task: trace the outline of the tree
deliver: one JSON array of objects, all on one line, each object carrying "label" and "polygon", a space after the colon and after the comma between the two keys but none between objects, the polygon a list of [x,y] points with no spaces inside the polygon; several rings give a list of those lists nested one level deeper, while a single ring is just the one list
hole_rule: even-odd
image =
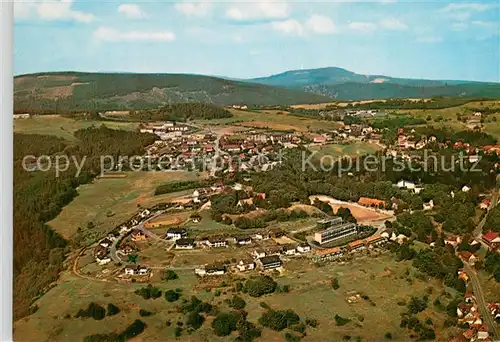
[{"label": "tree", "polygon": [[388,332],[384,335],[385,339],[392,340],[392,333],[390,332]]},{"label": "tree", "polygon": [[107,308],[107,314],[108,316],[112,316],[117,314],[121,311],[120,310],[118,307],[111,303],[108,303]]},{"label": "tree", "polygon": [[181,295],[177,292],[172,290],[169,290],[165,292],[165,299],[169,302],[174,302],[178,300],[180,296]]},{"label": "tree", "polygon": [[332,288],[335,290],[339,289],[340,287],[339,283],[338,278],[333,278],[331,282]]},{"label": "tree", "polygon": [[409,303],[408,304],[408,311],[411,313],[416,314],[422,311],[424,311],[427,307],[427,301],[423,299],[417,298],[419,297],[412,296]]},{"label": "tree", "polygon": [[239,317],[233,313],[222,312],[218,314],[212,323],[212,327],[214,332],[217,336],[225,336],[229,335],[233,331],[237,330],[237,324]]},{"label": "tree", "polygon": [[290,326],[299,322],[300,320],[299,316],[292,310],[281,311],[269,310],[263,314],[259,319],[259,323],[263,326],[268,327],[276,331],[280,331]]},{"label": "tree", "polygon": [[246,303],[241,297],[234,295],[229,304],[229,306],[233,308],[234,309],[238,310],[243,309],[246,305]]},{"label": "tree", "polygon": [[195,330],[199,329],[203,324],[205,319],[203,316],[196,312],[190,312],[187,316],[186,321],[186,325],[191,327]]},{"label": "tree", "polygon": [[269,276],[259,276],[248,279],[245,283],[243,290],[251,296],[254,297],[259,297],[265,294],[273,293],[277,287],[277,283]]},{"label": "tree", "polygon": [[173,280],[178,279],[178,275],[172,270],[166,270],[164,274],[164,275],[163,279],[168,281],[169,280]]}]

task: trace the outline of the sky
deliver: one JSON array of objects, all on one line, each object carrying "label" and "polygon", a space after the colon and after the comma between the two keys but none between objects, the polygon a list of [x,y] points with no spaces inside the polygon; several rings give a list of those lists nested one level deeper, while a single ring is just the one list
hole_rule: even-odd
[{"label": "sky", "polygon": [[60,71],[175,73],[191,73],[242,78],[267,76],[289,70],[336,66],[361,74],[373,74],[397,77],[500,82],[500,1],[496,0],[474,2],[429,0],[381,0],[361,1],[351,0],[306,2],[258,0],[252,1],[142,1],[128,2],[88,0],[14,1],[14,71],[16,75],[35,72]]}]

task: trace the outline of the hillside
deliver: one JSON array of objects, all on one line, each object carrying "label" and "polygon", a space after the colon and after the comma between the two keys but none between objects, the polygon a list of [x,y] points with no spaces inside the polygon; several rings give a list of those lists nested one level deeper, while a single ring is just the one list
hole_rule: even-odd
[{"label": "hillside", "polygon": [[328,102],[330,99],[320,95],[294,90],[279,88],[200,75],[176,74],[144,74],[59,72],[22,75],[14,77],[14,107],[16,112],[56,112],[87,110],[91,109],[104,110],[137,109],[149,109],[172,103],[198,102],[209,103],[223,106],[235,104],[262,104],[266,105]]},{"label": "hillside", "polygon": [[489,97],[496,98],[500,97],[500,84],[450,80],[436,80],[414,79],[396,78],[380,75],[361,75],[341,68],[329,67],[316,69],[300,70],[294,70],[267,77],[258,78],[247,80],[250,82],[305,91],[345,100],[397,98],[444,96],[483,97]]}]

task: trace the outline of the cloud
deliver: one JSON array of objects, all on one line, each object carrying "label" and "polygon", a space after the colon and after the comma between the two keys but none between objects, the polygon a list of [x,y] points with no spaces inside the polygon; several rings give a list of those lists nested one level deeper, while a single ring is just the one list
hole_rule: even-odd
[{"label": "cloud", "polygon": [[357,31],[363,33],[370,33],[376,30],[377,27],[378,26],[373,23],[369,22],[350,22],[349,21],[348,26],[351,30]]},{"label": "cloud", "polygon": [[143,19],[147,17],[146,13],[142,11],[140,7],[138,5],[134,4],[123,4],[119,5],[118,10],[119,13],[124,15],[128,18],[133,19]]},{"label": "cloud", "polygon": [[27,19],[37,18],[41,20],[54,21],[75,21],[84,23],[88,23],[96,20],[97,18],[94,14],[73,10],[72,8],[73,0],[61,0],[57,1],[48,2],[42,1],[36,1],[28,3],[26,2],[14,2],[14,14],[16,19],[29,20]]},{"label": "cloud", "polygon": [[101,27],[94,32],[94,37],[99,40],[111,42],[136,42],[140,41],[159,42],[170,42],[175,40],[175,34],[169,31],[131,31],[125,32],[110,28],[105,27]]},{"label": "cloud", "polygon": [[273,29],[281,32],[287,34],[295,35],[299,36],[303,36],[305,32],[304,29],[303,25],[298,21],[294,19],[287,19],[289,20],[272,22],[271,25]]},{"label": "cloud", "polygon": [[308,29],[314,33],[321,34],[331,34],[336,32],[336,28],[333,21],[330,17],[322,15],[317,14],[313,14],[308,19],[305,24]]},{"label": "cloud", "polygon": [[487,3],[451,3],[446,6],[440,9],[439,11],[443,16],[459,21],[464,21],[468,19],[475,13],[479,12],[483,12],[493,8],[497,6],[497,4]]},{"label": "cloud", "polygon": [[443,38],[439,36],[420,36],[422,37],[417,37],[417,42],[422,43],[438,43],[443,41]]},{"label": "cloud", "polygon": [[196,3],[190,2],[183,2],[179,3],[176,3],[174,6],[175,9],[180,12],[187,16],[196,17],[202,17],[206,16],[210,13],[211,7],[211,3],[207,2],[200,2]]},{"label": "cloud", "polygon": [[394,18],[388,18],[380,21],[380,26],[385,29],[390,30],[407,30],[409,26],[399,20]]},{"label": "cloud", "polygon": [[283,19],[288,17],[290,13],[290,6],[285,2],[273,2],[260,0],[252,3],[240,3],[232,5],[226,10],[226,17],[232,20],[239,21],[261,20],[266,19]]},{"label": "cloud", "polygon": [[489,28],[500,27],[500,22],[484,21],[483,21],[476,20],[471,22],[472,25],[485,28]]}]

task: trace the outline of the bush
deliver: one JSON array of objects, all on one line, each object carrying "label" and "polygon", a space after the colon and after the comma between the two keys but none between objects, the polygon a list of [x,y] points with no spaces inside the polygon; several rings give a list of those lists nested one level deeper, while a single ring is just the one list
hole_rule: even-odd
[{"label": "bush", "polygon": [[145,299],[155,299],[161,297],[162,293],[163,292],[159,289],[149,284],[148,286],[137,290],[134,293],[144,298]]},{"label": "bush", "polygon": [[296,342],[300,341],[301,337],[293,334],[289,332],[286,332],[285,335],[285,341],[288,342]]},{"label": "bush", "polygon": [[258,276],[248,279],[245,283],[244,288],[244,292],[248,293],[251,297],[259,297],[265,294],[273,293],[276,290],[277,284],[271,277],[267,276]]},{"label": "bush", "polygon": [[182,328],[178,327],[177,327],[174,329],[174,333],[175,337],[180,337],[182,333]]},{"label": "bush", "polygon": [[219,313],[212,323],[212,328],[217,336],[225,336],[229,335],[233,331],[237,330],[237,325],[239,318],[237,314],[233,313]]},{"label": "bush", "polygon": [[336,314],[334,318],[336,322],[337,326],[342,326],[350,322],[352,320],[345,318],[344,318]]},{"label": "bush", "polygon": [[165,292],[165,299],[169,302],[173,302],[177,301],[180,297],[180,294],[178,292],[171,290],[169,290]]},{"label": "bush", "polygon": [[280,311],[269,310],[263,314],[259,319],[259,323],[263,326],[268,327],[276,331],[280,331],[290,326],[299,322],[300,320],[299,316],[292,310]]},{"label": "bush", "polygon": [[78,312],[75,316],[77,318],[92,318],[96,320],[103,320],[106,315],[106,310],[101,306],[93,302],[90,302],[86,310],[81,309]]},{"label": "bush", "polygon": [[240,297],[235,295],[230,301],[229,306],[234,309],[238,310],[242,309],[246,306],[246,302]]},{"label": "bush", "polygon": [[142,317],[147,317],[153,315],[153,313],[149,311],[144,309],[140,309],[139,314]]},{"label": "bush", "polygon": [[173,280],[178,279],[178,276],[174,271],[170,270],[166,270],[163,277],[163,280]]},{"label": "bush", "polygon": [[220,290],[215,290],[214,295],[215,297],[219,297],[221,294]]},{"label": "bush", "polygon": [[335,279],[332,279],[331,284],[333,289],[336,290],[340,288],[339,282],[337,278],[333,278]]},{"label": "bush", "polygon": [[127,329],[119,336],[122,336],[124,340],[127,340],[137,336],[143,332],[147,326],[145,323],[140,320],[135,320],[131,325],[127,327]]},{"label": "bush", "polygon": [[313,319],[307,318],[305,321],[306,324],[314,328],[316,328],[318,324],[317,320],[315,319]]},{"label": "bush", "polygon": [[120,310],[118,307],[111,303],[108,303],[107,308],[107,314],[108,316],[112,316],[117,314],[121,311]]},{"label": "bush", "polygon": [[385,339],[392,340],[392,333],[390,332],[388,332],[384,335]]},{"label": "bush", "polygon": [[186,320],[186,325],[194,329],[195,330],[199,329],[203,324],[205,320],[205,319],[203,316],[196,312],[192,312],[188,314]]},{"label": "bush", "polygon": [[413,314],[416,314],[423,311],[427,308],[427,302],[425,299],[421,299],[417,297],[412,296],[409,303],[408,304],[408,311]]}]

